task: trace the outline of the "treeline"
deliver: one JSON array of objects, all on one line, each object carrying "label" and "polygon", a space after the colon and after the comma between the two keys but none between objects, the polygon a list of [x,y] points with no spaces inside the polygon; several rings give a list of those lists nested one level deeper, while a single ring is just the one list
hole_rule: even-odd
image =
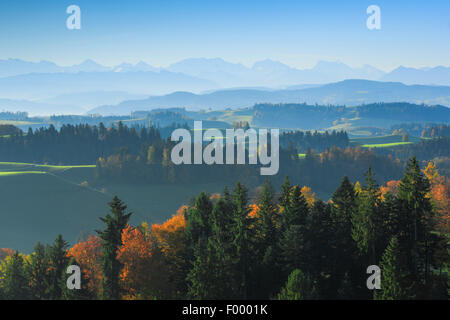
[{"label": "treeline", "polygon": [[47,128],[42,127],[36,130],[29,129],[26,135],[21,132],[0,139],[0,161],[9,161],[71,165],[72,164],[92,164],[96,162],[99,157],[104,157],[115,153],[121,149],[126,148],[129,153],[134,154],[138,154],[141,149],[146,149],[153,144],[165,144],[164,140],[161,138],[159,130],[153,127],[140,129],[132,127],[127,127],[121,122],[108,128],[101,123],[97,126],[91,126],[86,124],[70,125],[63,125],[58,131],[52,124]]},{"label": "treeline", "polygon": [[[99,181],[114,181],[122,183],[194,183],[215,182],[232,183],[243,178],[250,187],[263,183],[259,165],[174,165],[169,156],[174,145],[167,137],[177,127],[151,128],[129,127],[120,122],[108,128],[101,123],[98,127],[85,124],[73,125],[64,125],[58,130],[53,126],[36,130],[29,129],[27,134],[8,130],[8,137],[0,137],[0,161],[7,161],[67,165],[96,164],[95,175]],[[322,194],[331,194],[338,184],[343,173],[355,180],[361,179],[361,174],[369,165],[375,169],[381,182],[397,179],[404,165],[387,157],[377,156],[371,151],[358,148],[337,148],[335,144],[343,147],[349,142],[345,132],[319,133],[292,132],[281,135],[280,164],[279,173],[271,178],[271,183],[280,184],[284,176],[289,175],[294,183],[309,185]],[[298,159],[298,151],[306,153],[305,159]],[[324,149],[323,152],[316,152],[312,149]],[[246,157],[248,164],[248,153]]]},{"label": "treeline", "polygon": [[279,163],[279,173],[273,176],[265,177],[260,175],[260,165],[174,165],[170,159],[171,144],[153,145],[138,155],[133,155],[123,150],[113,155],[99,159],[95,170],[96,176],[100,181],[114,181],[120,183],[180,183],[184,184],[195,183],[210,183],[214,182],[231,183],[244,178],[248,186],[253,187],[263,183],[265,179],[269,179],[273,184],[281,184],[284,176],[290,176],[294,183],[310,186],[322,195],[329,196],[337,186],[344,173],[354,180],[360,180],[366,167],[372,166],[377,172],[381,182],[399,178],[404,165],[387,157],[378,156],[372,151],[360,147],[343,149],[335,147],[328,149],[321,153],[316,153],[311,150],[307,151],[306,156],[300,160],[295,149],[280,149]]},{"label": "treeline", "polygon": [[311,130],[317,128],[326,128],[332,126],[334,121],[341,118],[346,114],[347,108],[344,106],[328,106],[301,104],[256,104],[253,108],[253,113],[252,124],[261,127],[297,128],[299,128]]},{"label": "treeline", "polygon": [[450,118],[450,112],[449,108],[441,105],[435,105],[431,106],[423,104],[420,105],[403,102],[394,102],[392,103],[377,103],[367,104],[356,107],[358,117],[372,119],[385,119],[401,121],[418,122],[435,122]]},{"label": "treeline", "polygon": [[450,137],[450,126],[444,123],[440,124],[432,123],[401,123],[391,126],[392,134],[396,135],[400,135],[407,134],[413,136],[427,138]]},{"label": "treeline", "polygon": [[14,125],[6,124],[2,124],[4,125],[0,125],[0,137],[4,136],[8,136],[21,134],[21,130],[15,126]]},{"label": "treeline", "polygon": [[[379,188],[375,180],[373,171],[369,168],[364,184],[353,184],[345,176],[328,203],[315,199],[305,189],[290,183],[287,177],[278,192],[274,192],[270,183],[266,182],[251,203],[247,189],[238,182],[232,193],[226,189],[219,196],[201,192],[190,205],[180,208],[179,212],[163,224],[150,226],[145,223],[134,228],[128,224],[130,214],[125,206],[116,196],[110,204],[111,212],[101,219],[105,225],[103,230],[70,248],[60,236],[49,248],[38,244],[31,255],[9,252],[0,267],[0,291],[3,299],[265,299],[448,299],[449,234],[448,219],[435,208],[430,184],[439,177],[433,166],[422,172],[414,157],[409,163],[396,189]],[[81,290],[67,290],[65,268],[71,264],[79,265],[82,271]],[[381,290],[369,290],[366,285],[367,267],[376,264],[381,268]]]},{"label": "treeline", "polygon": [[333,130],[330,134],[327,130],[323,133],[307,131],[295,131],[283,132],[280,136],[280,147],[287,149],[292,148],[296,150],[300,153],[306,153],[308,149],[314,150],[316,152],[322,152],[334,146],[340,148],[345,149],[349,144],[349,139],[347,134],[344,130],[340,131]]},{"label": "treeline", "polygon": [[448,125],[442,124],[438,126],[433,126],[426,129],[422,132],[422,137],[436,138],[437,137],[449,137],[450,139],[450,126]]},{"label": "treeline", "polygon": [[450,158],[450,137],[440,137],[437,138],[422,140],[418,143],[397,146],[390,148],[375,148],[375,153],[382,156],[389,155],[394,158],[404,161],[412,156],[416,156],[420,160],[427,161],[436,158]]},{"label": "treeline", "polygon": [[3,111],[5,112],[0,112],[0,120],[21,121],[27,120],[28,118],[28,113],[26,112],[7,112]]}]

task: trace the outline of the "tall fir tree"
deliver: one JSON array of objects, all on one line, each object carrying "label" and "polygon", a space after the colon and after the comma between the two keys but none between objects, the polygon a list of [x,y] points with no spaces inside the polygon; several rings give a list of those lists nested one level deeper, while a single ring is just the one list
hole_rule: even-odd
[{"label": "tall fir tree", "polygon": [[7,258],[3,263],[6,267],[6,270],[4,272],[4,278],[2,282],[2,289],[5,300],[27,300],[31,298],[30,290],[28,285],[29,283],[28,275],[26,271],[26,263],[22,255],[17,251],[13,255]]},{"label": "tall fir tree", "polygon": [[279,201],[281,207],[285,209],[286,208],[288,207],[289,203],[291,189],[291,185],[288,176],[286,176],[283,183],[281,187],[281,195]]},{"label": "tall fir tree", "polygon": [[107,214],[104,218],[99,219],[106,224],[106,229],[97,232],[103,241],[103,265],[102,269],[103,273],[101,293],[103,299],[110,300],[118,300],[121,296],[121,290],[119,282],[119,275],[123,266],[121,262],[117,259],[117,250],[122,244],[122,232],[128,223],[129,220],[132,213],[126,213],[127,207],[116,195],[109,204],[111,214]]},{"label": "tall fir tree", "polygon": [[333,269],[329,262],[332,256],[333,235],[332,230],[331,206],[318,199],[310,210],[310,223],[308,229],[307,235],[310,246],[308,251],[309,263],[310,263],[309,270],[310,274],[317,280],[318,291],[320,294],[321,298],[328,298],[327,294],[329,290],[327,288],[328,281]]},{"label": "tall fir tree", "polygon": [[68,244],[62,237],[62,235],[58,235],[53,244],[49,249],[49,262],[50,266],[49,271],[49,299],[56,300],[62,299],[62,291],[66,285],[64,281],[65,274],[69,261],[67,254]]},{"label": "tall fir tree", "polygon": [[315,282],[309,275],[298,269],[294,269],[289,276],[287,281],[285,285],[281,290],[277,297],[278,300],[313,300],[318,299],[318,295]]},{"label": "tall fir tree", "polygon": [[187,227],[186,228],[186,236],[191,248],[193,249],[198,245],[200,240],[202,244],[206,245],[207,240],[211,233],[211,226],[210,221],[213,205],[207,193],[201,192],[196,198],[193,206],[187,210],[185,214],[186,216]]},{"label": "tall fir tree", "polygon": [[[237,287],[233,280],[232,241],[231,231],[233,220],[232,212],[229,205],[225,199],[219,199],[214,205],[211,218],[211,235],[207,238],[199,238],[199,244],[194,249],[195,260],[187,278],[189,284],[188,297],[195,299],[228,299],[237,297],[236,290]],[[200,243],[207,240],[206,244]]]},{"label": "tall fir tree", "polygon": [[249,283],[251,263],[251,254],[254,228],[252,228],[253,222],[249,215],[250,210],[248,206],[248,202],[247,189],[238,181],[234,190],[233,199],[234,205],[232,234],[233,236],[233,254],[235,273],[236,278],[238,282],[238,293],[240,299],[247,299],[249,295]]},{"label": "tall fir tree", "polygon": [[[256,229],[256,261],[260,261],[255,268],[256,270],[251,273],[254,291],[253,295],[257,298],[266,298],[275,294],[278,289],[278,283],[281,279],[280,274],[276,272],[276,267],[277,255],[279,251],[278,244],[278,238],[279,236],[277,226],[278,218],[278,214],[275,206],[273,192],[270,182],[266,181],[263,186],[262,191],[257,203],[258,211],[258,215],[255,223]],[[267,279],[262,282],[261,279]]]},{"label": "tall fir tree", "polygon": [[414,156],[409,162],[399,186],[398,192],[399,208],[399,233],[398,238],[400,245],[406,254],[411,268],[410,272],[413,275],[419,286],[425,284],[430,270],[430,263],[433,252],[431,244],[433,243],[435,237],[432,233],[433,229],[434,215],[429,195],[430,187],[428,179],[422,174],[417,160]]},{"label": "tall fir tree", "polygon": [[380,263],[381,275],[381,289],[374,292],[374,299],[379,300],[398,300],[412,298],[408,293],[411,287],[410,280],[411,280],[406,262],[405,256],[400,247],[399,242],[396,237],[393,237],[390,242],[383,255]]},{"label": "tall fir tree", "polygon": [[34,248],[33,252],[30,256],[30,265],[29,269],[30,283],[30,288],[33,299],[41,300],[48,299],[49,289],[49,262],[48,247],[44,246],[39,241]]},{"label": "tall fir tree", "polygon": [[329,289],[337,294],[337,290],[340,286],[346,273],[352,283],[359,282],[360,272],[355,266],[354,258],[357,248],[352,236],[352,218],[357,210],[356,203],[354,186],[349,180],[346,175],[332,197],[332,229],[333,239],[331,248],[333,253],[330,262],[334,269],[331,275],[334,284]]}]

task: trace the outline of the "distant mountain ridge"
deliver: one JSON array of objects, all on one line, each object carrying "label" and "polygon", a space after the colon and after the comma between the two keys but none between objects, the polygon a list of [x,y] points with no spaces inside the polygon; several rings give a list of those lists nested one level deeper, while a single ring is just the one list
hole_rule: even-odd
[{"label": "distant mountain ridge", "polygon": [[[15,110],[20,104],[31,114],[62,114],[67,112],[78,113],[100,106],[98,110],[113,110],[104,105],[112,106],[124,102],[119,112],[132,111],[137,107],[151,108],[159,107],[220,108],[224,107],[231,108],[249,106],[255,103],[288,103],[299,102],[333,104],[354,104],[384,101],[405,101],[409,102],[448,105],[449,95],[441,86],[446,85],[450,86],[450,68],[442,66],[416,69],[402,66],[388,73],[368,65],[357,68],[353,68],[341,62],[319,61],[313,68],[300,70],[277,61],[268,59],[256,62],[251,66],[228,62],[220,58],[192,58],[177,62],[165,68],[154,67],[142,61],[135,64],[123,63],[109,68],[89,59],[71,66],[61,66],[49,61],[32,62],[15,59],[0,60],[0,99],[5,99],[0,106],[2,110]],[[420,84],[416,89],[402,86],[401,82],[409,85]],[[332,84],[350,80],[342,88]],[[149,96],[148,101],[128,102],[132,99],[148,100],[144,98]],[[376,84],[362,81],[383,81]],[[358,83],[357,88],[353,88],[354,83]]]},{"label": "distant mountain ridge", "polygon": [[111,114],[121,115],[140,110],[151,110],[157,108],[169,108],[184,107],[191,110],[208,109],[216,110],[230,108],[241,108],[250,107],[258,103],[302,103],[328,105],[345,105],[349,106],[380,102],[407,102],[419,104],[423,103],[433,105],[439,104],[450,107],[450,86],[429,86],[417,85],[411,86],[400,83],[389,82],[389,83],[365,80],[344,80],[344,81],[322,85],[289,90],[272,90],[250,89],[220,90],[204,94],[195,94],[188,92],[177,92],[160,96],[152,96],[146,99],[125,101],[117,105],[101,106],[93,109],[88,112],[106,115]]},{"label": "distant mountain ridge", "polygon": [[124,62],[116,66],[108,67],[89,59],[73,66],[60,66],[50,61],[30,62],[17,59],[0,60],[0,77],[7,77],[33,73],[67,73],[90,72],[156,72],[165,71],[179,73],[204,79],[215,83],[221,87],[254,86],[267,86],[276,87],[309,83],[309,84],[318,83],[322,84],[350,79],[358,79],[401,82],[407,84],[450,85],[450,67],[441,66],[422,68],[409,68],[401,66],[387,73],[372,66],[366,65],[357,68],[353,68],[341,62],[333,61],[318,61],[314,67],[307,69],[297,69],[277,61],[267,59],[255,62],[250,68],[239,63],[231,63],[219,58],[189,58],[174,63],[166,68],[154,67],[142,61],[134,64]]}]

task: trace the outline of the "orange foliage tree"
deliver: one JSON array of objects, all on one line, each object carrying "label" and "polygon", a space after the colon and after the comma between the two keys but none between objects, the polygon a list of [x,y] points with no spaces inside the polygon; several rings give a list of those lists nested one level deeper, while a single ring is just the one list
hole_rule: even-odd
[{"label": "orange foliage tree", "polygon": [[95,294],[99,294],[101,280],[102,278],[102,240],[97,236],[90,235],[87,240],[78,243],[68,250],[68,256],[73,257],[76,261],[80,267],[84,276],[86,283],[86,287],[91,293]]},{"label": "orange foliage tree", "polygon": [[316,197],[315,193],[313,193],[310,187],[304,186],[301,188],[301,192],[305,198],[309,206],[311,206],[315,203],[316,199]]},{"label": "orange foliage tree", "polygon": [[14,250],[7,248],[0,248],[0,261],[1,261],[7,257],[10,256],[12,256],[15,252]]},{"label": "orange foliage tree", "polygon": [[430,197],[438,215],[438,220],[437,224],[438,230],[444,233],[450,233],[450,180],[440,175],[439,174],[434,163],[435,162],[430,161],[425,169],[423,170],[424,174],[428,179],[430,183]]},{"label": "orange foliage tree", "polygon": [[381,186],[380,188],[380,192],[382,200],[386,199],[385,198],[385,196],[389,191],[392,195],[396,196],[398,194],[398,190],[400,183],[400,181],[392,180],[393,181],[388,181],[385,186]]},{"label": "orange foliage tree", "polygon": [[152,265],[152,245],[150,240],[142,231],[137,228],[132,227],[128,225],[122,232],[122,246],[118,249],[117,256],[118,260],[123,264],[123,267],[120,275],[121,285],[125,292],[123,296],[124,299],[145,299],[152,298],[149,288],[152,272],[151,263]]},{"label": "orange foliage tree", "polygon": [[185,219],[185,210],[187,210],[187,206],[182,206],[173,217],[162,224],[156,224],[152,225],[151,233],[156,245],[161,250],[167,265],[166,273],[171,286],[167,286],[165,294],[169,298],[176,298],[181,297],[185,289],[185,279],[187,274],[188,268],[185,255],[187,248],[187,243],[185,237],[186,220]]}]

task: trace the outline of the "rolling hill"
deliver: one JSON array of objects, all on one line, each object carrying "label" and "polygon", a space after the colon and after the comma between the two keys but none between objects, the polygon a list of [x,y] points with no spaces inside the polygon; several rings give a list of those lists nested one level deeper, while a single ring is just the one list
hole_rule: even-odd
[{"label": "rolling hill", "polygon": [[236,109],[250,107],[257,103],[294,103],[345,105],[352,106],[377,102],[402,102],[436,104],[450,106],[450,87],[443,86],[405,85],[401,83],[388,82],[390,83],[364,80],[347,80],[320,86],[289,90],[273,90],[249,89],[221,90],[203,94],[196,94],[188,92],[177,92],[161,96],[152,96],[146,99],[125,101],[115,105],[105,105],[93,109],[88,112],[106,115],[114,114],[119,115],[129,114],[134,111],[149,110],[157,108],[167,108],[184,107],[191,110],[208,109],[216,110],[230,108]]},{"label": "rolling hill", "polygon": [[0,163],[0,199],[2,206],[0,213],[0,243],[2,247],[7,247],[19,250],[23,252],[30,252],[38,240],[44,243],[51,243],[59,233],[63,234],[64,238],[72,244],[80,237],[95,233],[94,230],[102,227],[99,217],[105,215],[108,211],[108,203],[114,195],[118,195],[128,206],[129,210],[134,213],[130,223],[139,224],[143,221],[155,223],[164,221],[192,196],[204,190],[218,192],[222,190],[223,185],[194,185],[187,187],[172,185],[129,185],[123,184],[91,185],[93,180],[93,166],[47,166],[19,163]]}]

